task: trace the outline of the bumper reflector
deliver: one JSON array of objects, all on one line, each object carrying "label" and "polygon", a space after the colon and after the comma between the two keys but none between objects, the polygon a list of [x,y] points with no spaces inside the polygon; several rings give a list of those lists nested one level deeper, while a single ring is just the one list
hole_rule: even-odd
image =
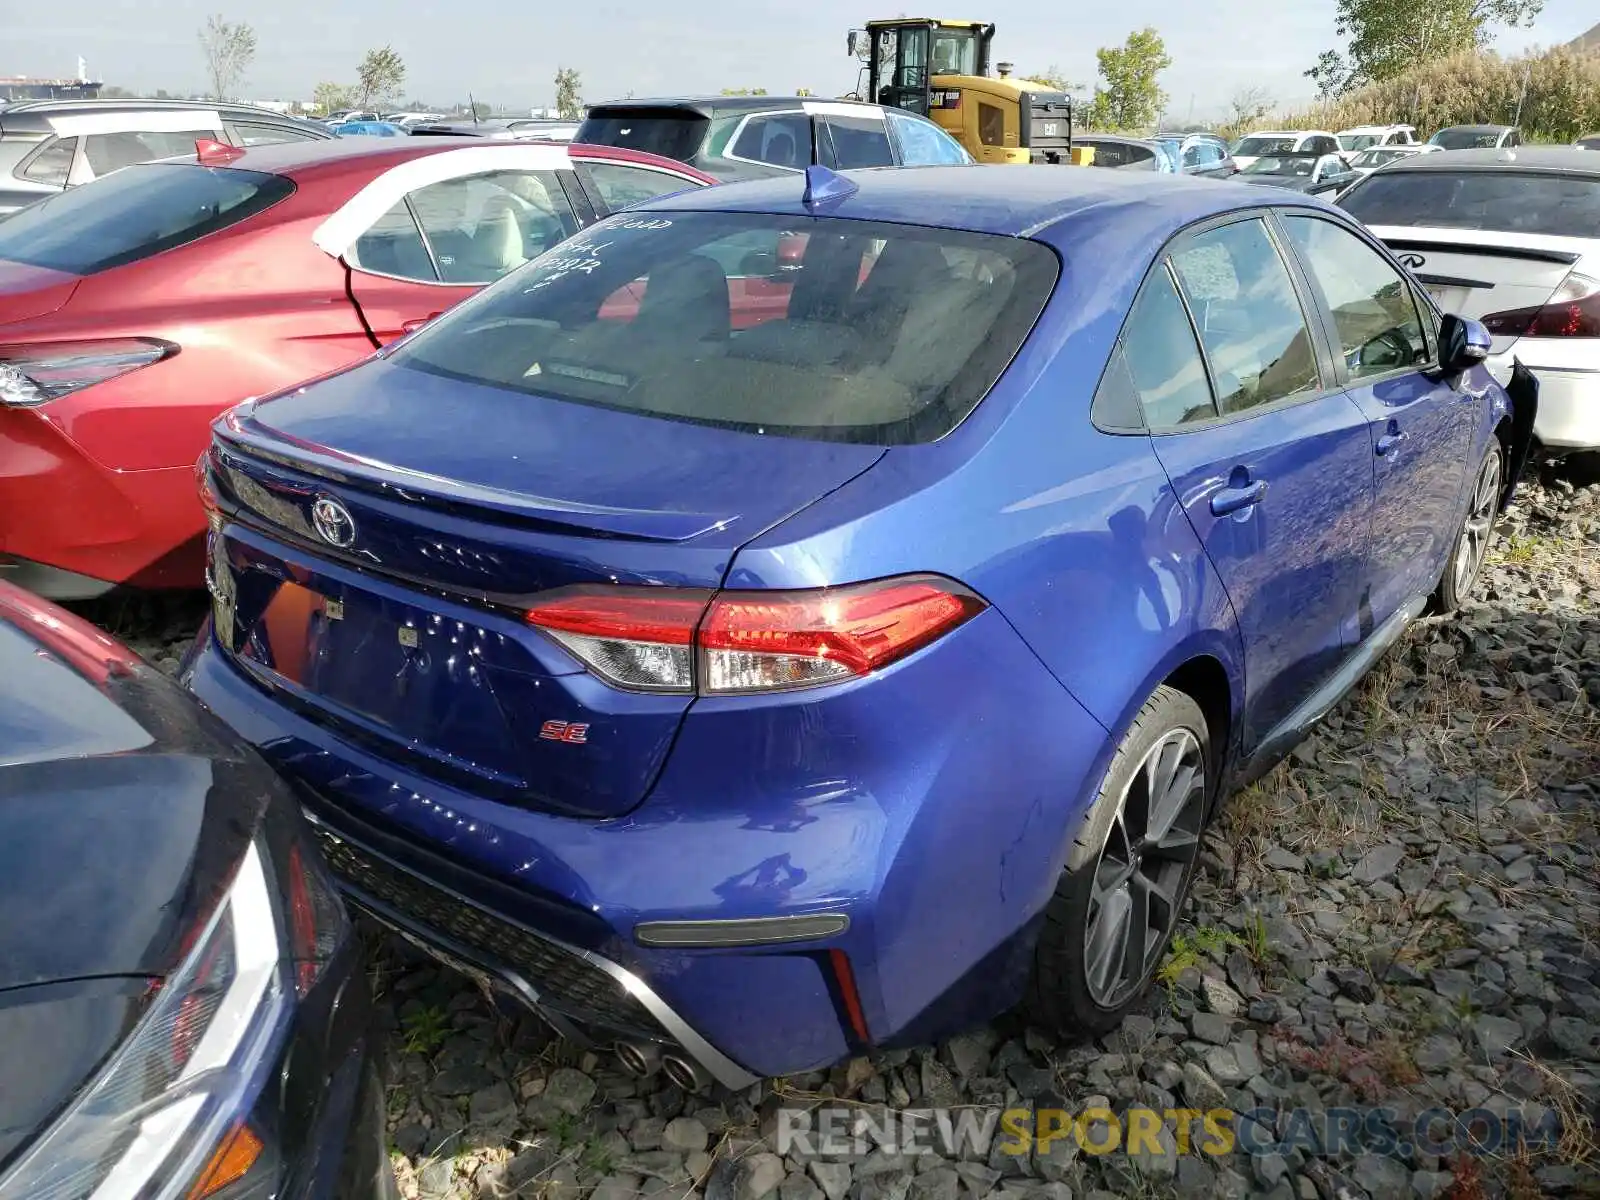
[{"label": "bumper reflector", "polygon": [[836,913],[762,918],[648,922],[637,925],[634,930],[635,942],[644,946],[673,948],[751,946],[821,939],[844,932],[849,926],[848,915]]}]

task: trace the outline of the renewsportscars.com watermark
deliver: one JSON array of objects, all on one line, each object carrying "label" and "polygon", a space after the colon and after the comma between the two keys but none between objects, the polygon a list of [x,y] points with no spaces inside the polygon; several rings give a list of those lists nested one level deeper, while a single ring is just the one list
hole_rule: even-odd
[{"label": "renewsportscars.com watermark", "polygon": [[1324,1110],[1251,1110],[1132,1107],[1119,1114],[1106,1107],[985,1109],[973,1107],[890,1110],[847,1105],[780,1108],[777,1113],[776,1153],[845,1158],[881,1150],[893,1154],[936,1153],[946,1157],[985,1158],[996,1148],[1008,1155],[1049,1154],[1054,1145],[1069,1143],[1085,1154],[1189,1155],[1284,1154],[1297,1148],[1313,1154],[1488,1155],[1517,1149],[1555,1149],[1563,1131],[1558,1113],[1547,1108],[1512,1109],[1503,1115],[1484,1108],[1459,1111],[1433,1107],[1409,1118],[1388,1107],[1337,1107]]}]

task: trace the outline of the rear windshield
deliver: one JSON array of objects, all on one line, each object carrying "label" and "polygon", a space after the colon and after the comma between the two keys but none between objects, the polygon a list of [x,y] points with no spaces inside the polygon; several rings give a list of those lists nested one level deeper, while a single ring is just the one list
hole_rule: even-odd
[{"label": "rear windshield", "polygon": [[1445,129],[1438,132],[1432,137],[1431,143],[1446,149],[1496,148],[1504,131],[1497,129],[1482,130],[1464,129]]},{"label": "rear windshield", "polygon": [[706,117],[686,110],[647,110],[633,111],[612,109],[589,116],[581,125],[573,140],[580,143],[617,147],[656,154],[681,161],[690,159],[700,149],[708,122]]},{"label": "rear windshield", "polygon": [[1292,150],[1296,141],[1295,137],[1270,137],[1248,136],[1239,141],[1233,153],[1247,155],[1265,155]]},{"label": "rear windshield", "polygon": [[188,243],[248,218],[291,194],[294,185],[283,176],[181,163],[136,165],[119,170],[87,186],[71,189],[24,208],[0,224],[0,259],[86,276],[130,263]]},{"label": "rear windshield", "polygon": [[1501,171],[1446,171],[1390,169],[1370,176],[1339,199],[1340,205],[1368,225],[1420,226],[1593,238],[1600,225],[1600,176]]},{"label": "rear windshield", "polygon": [[839,219],[643,210],[611,217],[555,248],[441,318],[392,352],[392,362],[447,377],[586,404],[764,434],[878,445],[932,441],[955,427],[987,393],[1028,335],[1058,277],[1057,257],[1042,243],[1006,237]]}]

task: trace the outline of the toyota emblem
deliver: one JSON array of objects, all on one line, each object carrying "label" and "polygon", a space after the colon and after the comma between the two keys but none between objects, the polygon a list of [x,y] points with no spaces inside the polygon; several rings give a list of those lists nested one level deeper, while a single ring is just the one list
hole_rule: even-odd
[{"label": "toyota emblem", "polygon": [[1399,259],[1400,263],[1410,270],[1415,270],[1425,266],[1426,260],[1423,255],[1412,252],[1400,254]]},{"label": "toyota emblem", "polygon": [[312,523],[318,535],[327,543],[337,548],[349,548],[355,540],[356,528],[352,516],[341,502],[329,496],[321,496],[314,501],[311,512]]}]

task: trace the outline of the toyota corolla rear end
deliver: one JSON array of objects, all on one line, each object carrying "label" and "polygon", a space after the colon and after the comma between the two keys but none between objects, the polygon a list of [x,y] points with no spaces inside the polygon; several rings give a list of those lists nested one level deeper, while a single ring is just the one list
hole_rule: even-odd
[{"label": "toyota corolla rear end", "polygon": [[[919,527],[914,486],[884,460],[934,448],[991,390],[1032,328],[1057,277],[1054,252],[1026,239],[815,217],[646,209],[600,223],[371,363],[227,415],[200,467],[211,518],[214,615],[185,668],[191,688],[300,786],[332,864],[357,902],[455,963],[512,989],[570,1033],[620,1045],[639,1068],[662,1056],[686,1083],[709,1076],[730,1085],[835,1061],[855,1051],[990,1015],[1018,982],[1019,930],[1055,881],[1057,843],[1041,797],[1080,777],[1105,738],[995,610],[959,578],[960,530],[944,544]],[[930,546],[924,569],[881,572],[849,549],[848,524],[808,537],[781,582],[741,568],[741,550],[826,499],[848,494],[876,534],[896,527]],[[809,232],[799,269],[775,270],[777,243]],[[740,270],[767,262],[760,290]]]}]

